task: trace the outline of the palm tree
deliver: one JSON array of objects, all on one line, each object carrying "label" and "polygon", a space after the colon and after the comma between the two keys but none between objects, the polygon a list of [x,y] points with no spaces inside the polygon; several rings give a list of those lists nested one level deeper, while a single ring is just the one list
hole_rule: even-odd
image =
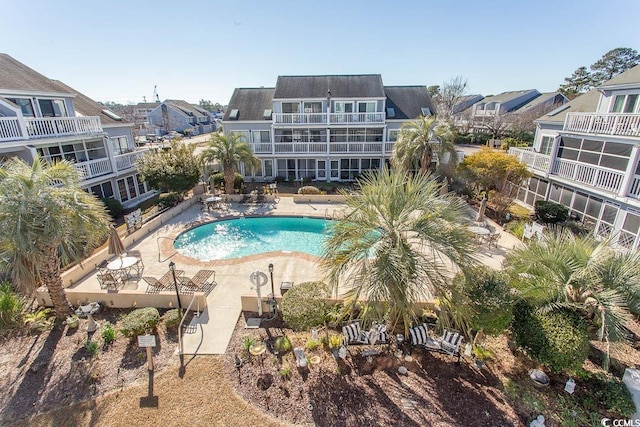
[{"label": "palm tree", "polygon": [[78,173],[68,161],[62,161],[49,166],[36,156],[31,166],[18,158],[12,158],[0,166],[0,224],[0,269],[10,272],[15,285],[28,296],[37,286],[45,285],[48,289],[58,317],[65,316],[70,310],[64,291],[60,272],[61,266],[80,259],[84,256],[87,249],[91,249],[104,242],[108,232],[109,218],[104,206],[96,197],[80,188]]},{"label": "palm tree", "polygon": [[640,313],[640,251],[624,252],[616,251],[611,245],[611,241],[607,239],[598,242],[592,237],[578,237],[568,232],[550,232],[540,240],[530,242],[527,246],[516,249],[507,256],[506,263],[508,271],[516,278],[516,282],[524,298],[532,302],[543,310],[552,310],[566,308],[582,313],[587,321],[599,327],[598,338],[607,343],[607,350],[610,341],[618,341],[626,338],[626,326],[632,318],[632,313]]},{"label": "palm tree", "polygon": [[465,203],[450,193],[441,195],[441,185],[427,175],[385,169],[365,175],[359,180],[360,190],[345,196],[349,214],[331,226],[331,232],[324,244],[321,266],[335,290],[339,284],[348,289],[345,295],[347,305],[352,305],[362,299],[367,301],[366,307],[379,316],[386,310],[392,325],[402,324],[406,335],[411,322],[416,318],[415,303],[428,300],[440,293],[447,291],[448,284],[455,273],[475,264],[472,254],[473,250],[465,224]]},{"label": "palm tree", "polygon": [[439,123],[435,116],[428,116],[404,123],[401,128],[398,139],[394,147],[392,159],[394,166],[407,170],[414,170],[419,168],[420,172],[425,173],[429,171],[435,152],[439,153],[439,159],[442,163],[445,153],[451,153],[450,161],[455,161],[457,159],[452,131],[448,125]]},{"label": "palm tree", "polygon": [[221,163],[223,170],[225,185],[225,190],[227,194],[232,194],[235,175],[239,161],[254,167],[259,167],[260,163],[259,159],[255,156],[251,147],[246,141],[242,135],[232,133],[226,136],[217,133],[212,135],[207,149],[202,152],[201,159],[205,162],[216,160]]}]

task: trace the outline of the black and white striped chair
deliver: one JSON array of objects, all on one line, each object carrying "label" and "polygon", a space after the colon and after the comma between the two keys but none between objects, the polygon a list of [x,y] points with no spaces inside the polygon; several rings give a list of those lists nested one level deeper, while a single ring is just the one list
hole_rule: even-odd
[{"label": "black and white striped chair", "polygon": [[429,336],[426,323],[413,328],[409,328],[411,344],[412,346],[424,349],[428,351],[433,351],[458,357],[457,363],[459,363],[461,357],[460,348],[464,337],[456,331],[446,329],[440,339],[433,339]]},{"label": "black and white striped chair", "polygon": [[409,329],[410,335],[411,345],[421,347],[425,346],[430,338],[429,339],[427,324],[422,324]]},{"label": "black and white striped chair", "polygon": [[360,345],[369,344],[368,332],[361,329],[359,320],[353,320],[343,324],[342,330],[344,338],[343,341],[345,346],[354,345]]}]

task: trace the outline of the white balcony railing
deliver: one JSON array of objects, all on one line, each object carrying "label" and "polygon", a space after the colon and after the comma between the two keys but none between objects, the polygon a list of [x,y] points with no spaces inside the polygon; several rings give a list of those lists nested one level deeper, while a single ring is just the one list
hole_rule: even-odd
[{"label": "white balcony railing", "polygon": [[20,119],[16,117],[5,117],[0,119],[0,141],[32,139],[101,133],[103,132],[99,117],[66,117],[44,118],[24,118],[24,125],[25,133],[20,125]]},{"label": "white balcony railing", "polygon": [[329,114],[329,122],[332,124],[358,124],[381,123],[385,123],[385,113],[381,112],[376,112],[372,113],[333,113]]},{"label": "white balcony railing", "polygon": [[278,154],[301,153],[327,153],[327,143],[313,143],[297,142],[295,143],[277,143],[274,145],[275,153]]},{"label": "white balcony railing", "polygon": [[121,171],[137,167],[136,166],[136,160],[144,154],[149,149],[140,149],[142,150],[137,150],[133,152],[114,156],[115,162],[116,160],[116,165],[117,171]]},{"label": "white balcony railing", "polygon": [[568,113],[564,125],[563,130],[568,131],[593,134],[600,134],[633,137],[640,137],[640,114],[633,114],[613,113],[609,114],[593,113]]},{"label": "white balcony railing", "polygon": [[640,199],[640,175],[635,175],[631,184],[628,195],[633,198]]},{"label": "white balcony railing", "polygon": [[103,158],[84,162],[76,163],[73,165],[80,173],[82,179],[88,179],[99,176],[105,175],[113,172],[112,170],[111,163],[108,158]]},{"label": "white balcony railing", "polygon": [[251,146],[253,150],[253,152],[258,154],[271,153],[271,143],[252,143]]},{"label": "white balcony railing", "polygon": [[588,185],[603,190],[616,193],[620,190],[624,176],[624,172],[617,171],[596,166],[563,159],[556,159],[554,165],[552,173],[559,177],[568,179]]},{"label": "white balcony railing", "polygon": [[273,113],[273,119],[274,123],[279,124],[327,124],[327,113]]},{"label": "white balcony railing", "polygon": [[549,171],[551,161],[550,156],[540,153],[535,152],[532,147],[521,148],[513,147],[509,149],[509,154],[517,156],[519,160],[525,163],[529,167],[533,169],[538,170],[545,173]]}]

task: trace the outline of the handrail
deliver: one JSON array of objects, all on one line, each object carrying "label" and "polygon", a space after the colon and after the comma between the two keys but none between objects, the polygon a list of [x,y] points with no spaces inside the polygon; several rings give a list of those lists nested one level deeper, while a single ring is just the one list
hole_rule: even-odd
[{"label": "handrail", "polygon": [[165,239],[175,242],[175,239],[169,237],[163,236],[161,236],[156,239],[157,243],[158,251],[158,262],[161,262],[160,257],[160,255],[161,253],[159,240],[161,239]]},{"label": "handrail", "polygon": [[[178,328],[179,340],[179,354],[182,355],[183,353],[182,331],[182,327],[184,322],[186,318],[186,316],[182,316],[182,319],[180,323]],[[197,294],[193,293],[192,299],[186,310],[187,313],[191,308],[193,303],[196,299]]]}]

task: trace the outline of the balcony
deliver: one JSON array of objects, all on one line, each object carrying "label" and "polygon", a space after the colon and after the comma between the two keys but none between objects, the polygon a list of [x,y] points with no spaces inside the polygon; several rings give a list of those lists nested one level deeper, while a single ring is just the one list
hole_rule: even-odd
[{"label": "balcony", "polygon": [[519,148],[513,147],[509,149],[509,154],[514,155],[521,161],[526,164],[529,168],[540,171],[544,173],[548,173],[550,166],[550,156],[540,153],[535,152],[532,147],[523,148]]},{"label": "balcony", "polygon": [[85,180],[104,175],[108,174],[113,172],[110,160],[107,158],[102,158],[84,162],[76,163],[72,164],[76,170],[79,171],[81,179],[85,179]]},{"label": "balcony", "polygon": [[632,181],[629,191],[628,196],[636,199],[640,199],[640,175],[635,175]]},{"label": "balcony", "polygon": [[568,113],[563,128],[564,131],[592,134],[610,135],[628,137],[640,137],[640,114],[630,114],[614,113],[610,114],[592,113]]},{"label": "balcony", "polygon": [[375,112],[371,113],[284,113],[273,113],[273,123],[277,125],[315,125],[320,124],[324,125],[329,124],[385,124],[385,113],[381,112]]},{"label": "balcony", "polygon": [[46,138],[69,136],[82,135],[98,134],[103,132],[99,117],[66,117],[44,118],[25,118],[23,124],[18,117],[0,117],[0,141],[23,140]]},{"label": "balcony", "polygon": [[118,172],[137,167],[136,166],[136,160],[144,154],[149,149],[145,149],[137,150],[133,152],[114,156],[115,161],[116,163],[116,167]]},{"label": "balcony", "polygon": [[562,178],[568,179],[577,182],[588,185],[595,188],[615,193],[619,193],[624,177],[624,172],[608,169],[601,167],[563,159],[556,159],[554,163],[552,174]]}]

